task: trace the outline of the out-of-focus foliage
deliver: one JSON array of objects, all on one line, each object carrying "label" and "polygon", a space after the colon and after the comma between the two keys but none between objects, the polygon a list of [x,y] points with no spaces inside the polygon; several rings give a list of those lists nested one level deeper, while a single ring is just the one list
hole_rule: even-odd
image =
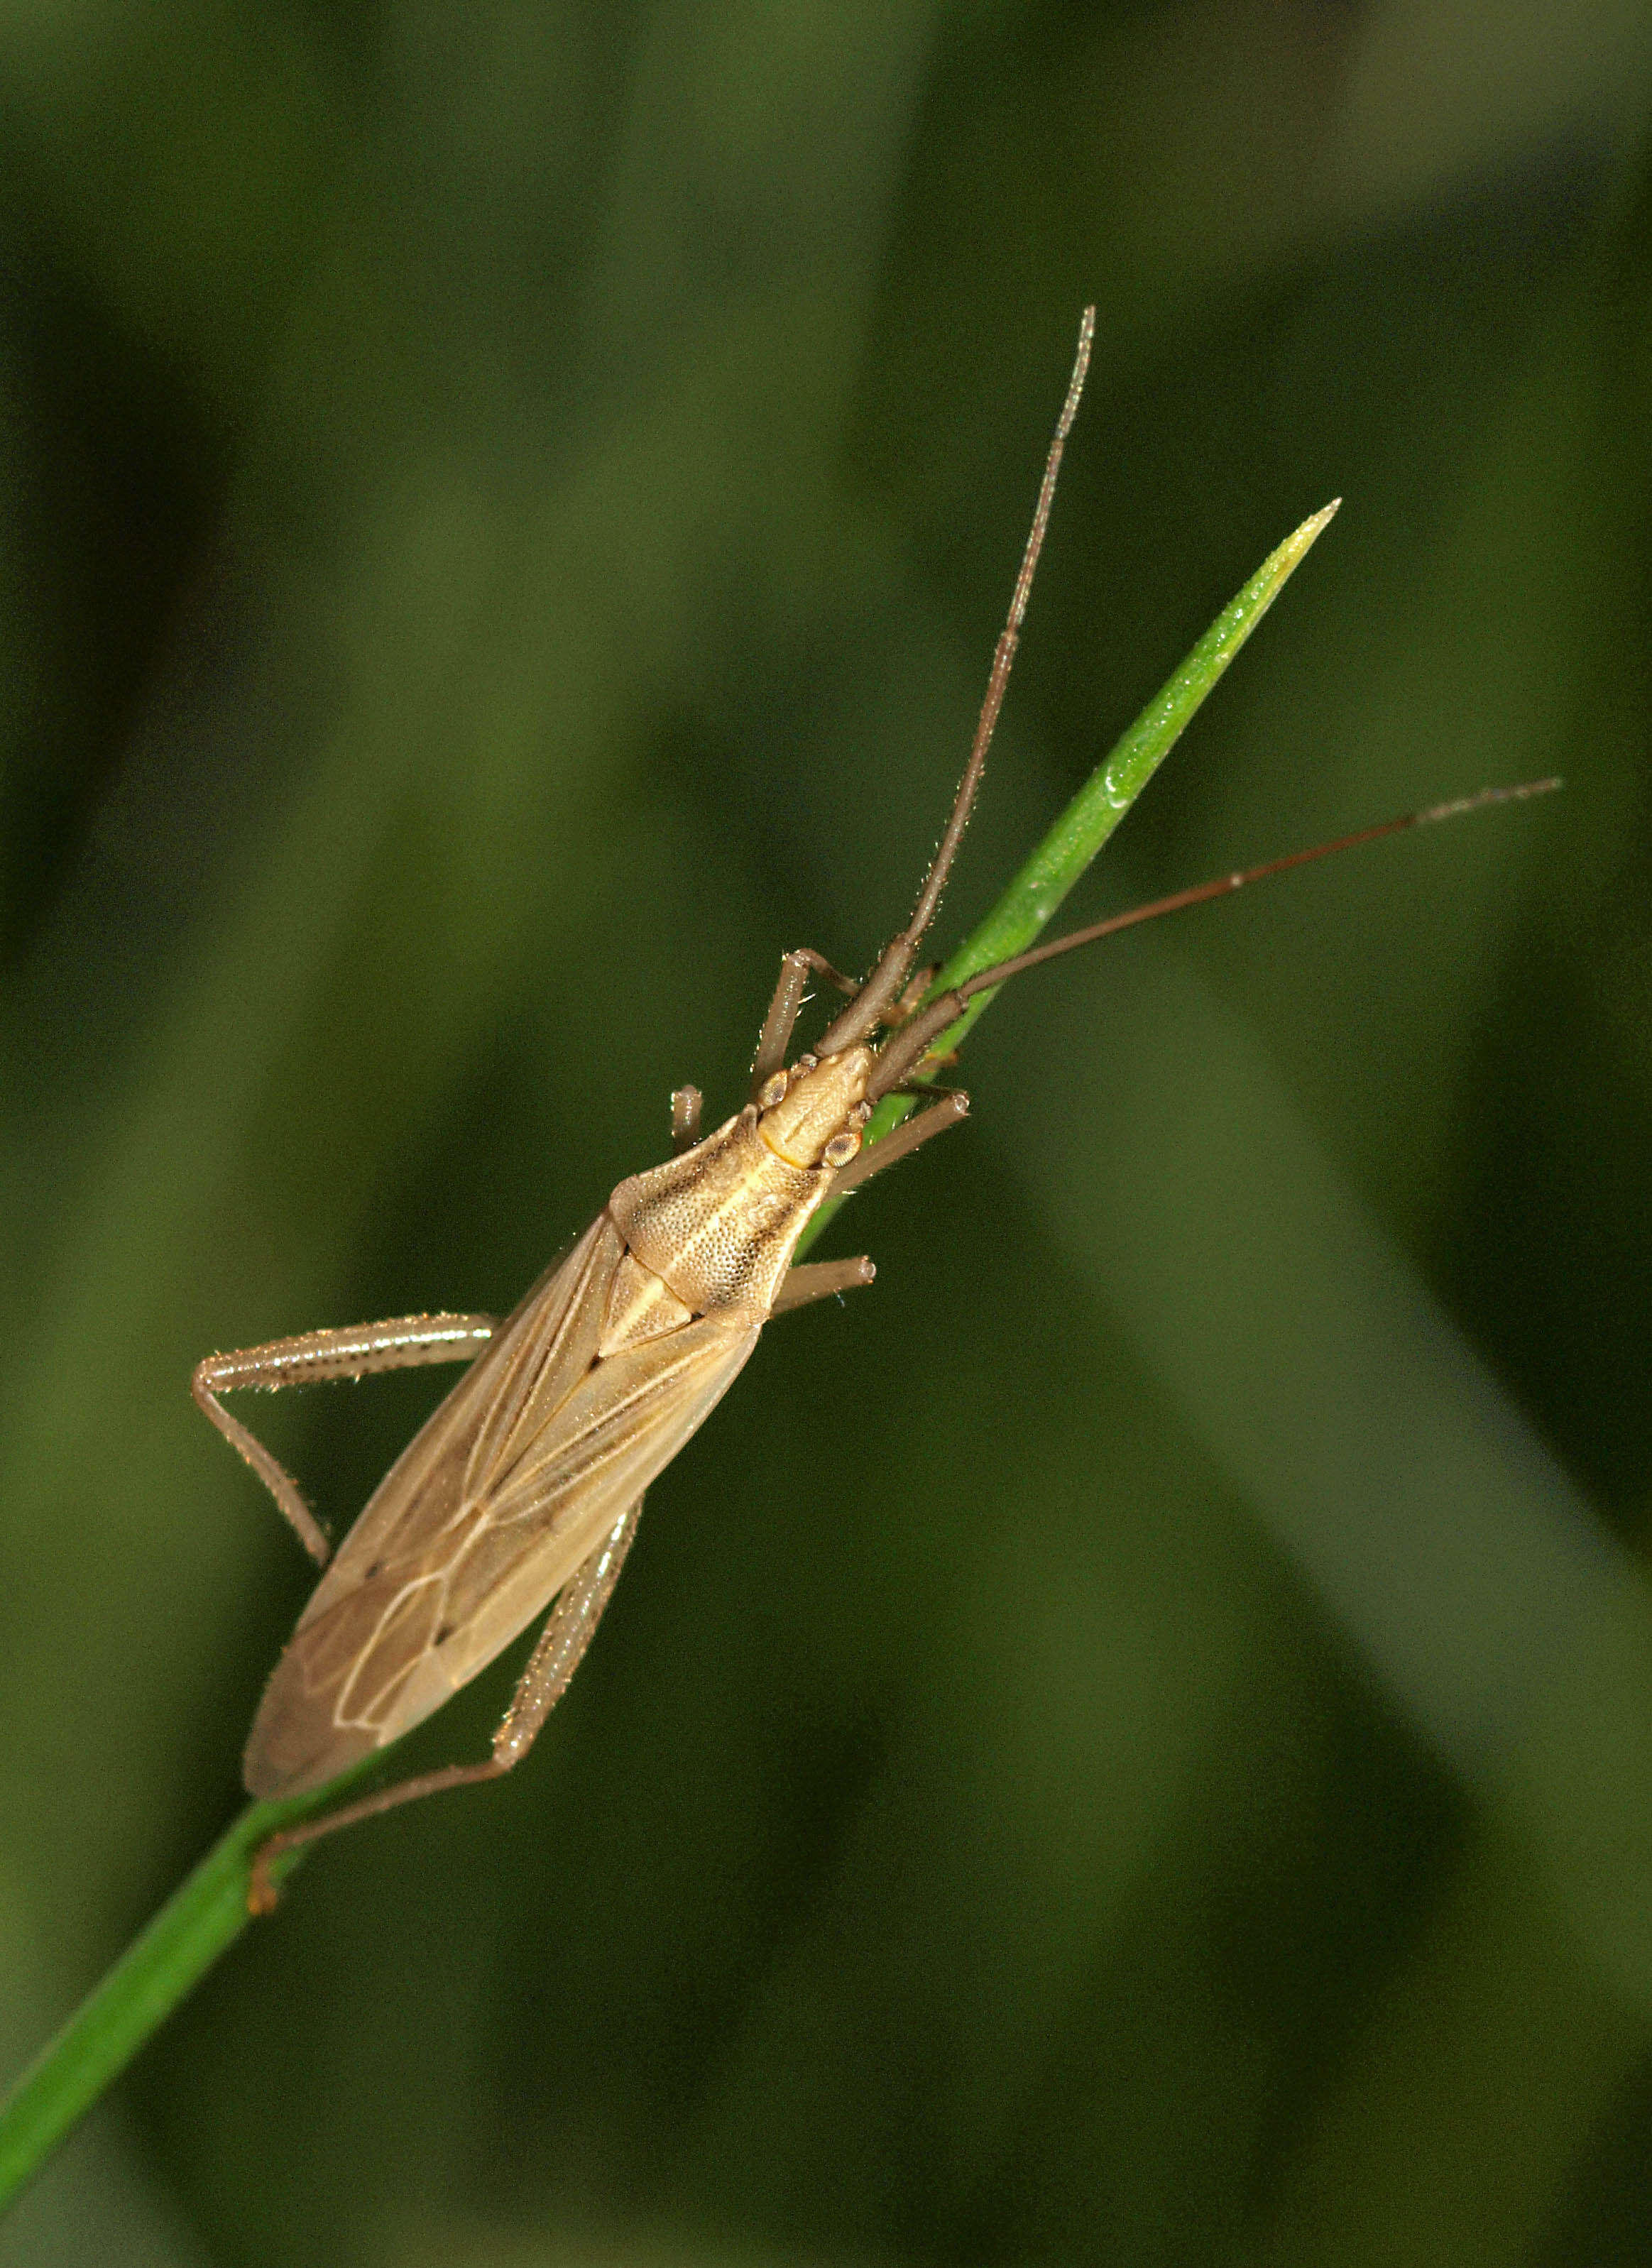
[{"label": "out-of-focus foliage", "polygon": [[[277,1922],[247,1935],[0,2235],[7,2264],[557,2264],[1652,2262],[1652,27],[1639,0],[1116,0],[1115,5],[328,0],[32,0],[0,20],[0,937],[5,957],[0,1502],[0,2049],[19,2063],[232,1811],[242,1731],[306,1585],[301,1556],[184,1391],[199,1352],[374,1313],[506,1306],[623,1174],[660,1154],[674,1083],[732,1107],[780,949],[805,940],[858,966],[904,910],[962,755],[1084,300],[1099,302],[1098,353],[988,792],[944,920],[955,937],[1218,605],[1287,528],[1337,492],[1344,513],[1109,856],[1096,909],[1495,778],[1564,770],[1563,799],[1399,844],[1030,978],[971,1044],[974,1127],[859,1198],[832,1242],[877,1257],[876,1291],[778,1326],[731,1401],[653,1494],[640,1545],[575,1693],[513,1781],[390,1819],[316,1854]],[[259,1409],[335,1523],[348,1519],[441,1382],[416,1375]],[[417,1764],[481,1752],[503,1669],[408,1744]]]}]

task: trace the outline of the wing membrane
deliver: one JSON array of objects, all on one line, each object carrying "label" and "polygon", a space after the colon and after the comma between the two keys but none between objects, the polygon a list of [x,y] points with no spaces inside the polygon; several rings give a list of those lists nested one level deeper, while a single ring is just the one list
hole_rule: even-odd
[{"label": "wing membrane", "polygon": [[664,1339],[614,1354],[593,1371],[491,1503],[487,1528],[453,1574],[448,1616],[459,1625],[440,1649],[446,1693],[475,1674],[526,1624],[695,1432],[738,1374],[756,1343],[757,1328],[702,1318]]},{"label": "wing membrane", "polygon": [[750,1355],[757,1328],[704,1318],[661,1337],[594,1360],[601,1316],[624,1243],[605,1213],[551,1275],[538,1285],[386,1477],[320,1584],[273,1675],[247,1748],[247,1784],[257,1795],[291,1793],[319,1783],[415,1726],[496,1655],[553,1598],[707,1415]]}]

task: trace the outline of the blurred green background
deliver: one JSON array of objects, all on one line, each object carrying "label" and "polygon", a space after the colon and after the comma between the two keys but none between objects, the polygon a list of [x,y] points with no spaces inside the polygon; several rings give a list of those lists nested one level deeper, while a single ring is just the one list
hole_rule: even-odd
[{"label": "blurred green background", "polygon": [[[406,2268],[1652,2262],[1652,19],[1642,0],[839,0],[14,1],[0,16],[0,928],[5,951],[0,1502],[0,2054],[16,2068],[234,1812],[244,1728],[309,1580],[299,1549],[187,1395],[197,1356],[310,1325],[440,1307],[505,1308],[623,1175],[662,1154],[674,1083],[733,1108],[780,950],[804,941],[861,967],[906,909],[965,749],[1085,299],[1099,303],[1098,350],[985,799],[942,922],[954,939],[1229,593],[1296,521],[1336,493],[1345,511],[1086,888],[1086,914],[1492,780],[1563,770],[1565,797],[1353,858],[1027,980],[970,1042],[971,1128],[868,1191],[823,1249],[873,1252],[876,1290],[786,1321],[651,1498],[639,1547],[577,1689],[520,1775],[330,1845],[210,1977],[0,2233],[5,2264],[406,2264]],[[428,1373],[256,1407],[333,1521],[347,1521],[443,1381]],[[482,1753],[505,1665],[408,1744],[418,1765]]]}]

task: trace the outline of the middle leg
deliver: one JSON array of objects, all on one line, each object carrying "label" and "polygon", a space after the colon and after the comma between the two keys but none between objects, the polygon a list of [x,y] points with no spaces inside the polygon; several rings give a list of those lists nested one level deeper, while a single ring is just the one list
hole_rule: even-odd
[{"label": "middle leg", "polygon": [[771,1314],[785,1313],[822,1298],[834,1296],[850,1289],[868,1285],[875,1279],[875,1267],[865,1256],[847,1260],[793,1265],[783,1278],[771,1307]]}]

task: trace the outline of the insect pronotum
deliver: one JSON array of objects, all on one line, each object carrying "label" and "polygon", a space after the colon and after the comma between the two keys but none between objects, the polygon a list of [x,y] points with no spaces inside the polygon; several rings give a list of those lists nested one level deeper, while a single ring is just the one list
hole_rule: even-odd
[{"label": "insect pronotum", "polygon": [[[594,1222],[505,1320],[446,1313],[307,1334],[203,1360],[193,1376],[195,1399],[265,1484],[324,1573],[270,1679],[245,1750],[245,1784],[256,1798],[286,1797],[318,1787],[417,1726],[483,1668],[548,1606],[551,1610],[484,1761],[421,1773],[271,1837],[255,1854],[247,1896],[255,1913],[277,1903],[270,1864],[276,1854],[424,1795],[504,1774],[525,1754],[581,1660],[633,1540],[645,1492],[732,1386],[771,1316],[874,1280],[867,1257],[796,1265],[792,1254],[811,1215],[962,1119],[968,1097],[928,1085],[933,1049],[969,999],[1047,959],[1331,852],[1555,784],[1492,789],[1204,883],[1032,948],[927,1001],[928,970],[913,971],[970,815],[1002,701],[1090,351],[1095,311],[1088,310],[967,765],[911,917],[859,984],[808,948],[787,954],[759,1037],[746,1107],[704,1138],[696,1088],[672,1095],[673,1158],[620,1182]],[[451,1361],[472,1365],[383,1479],[336,1556],[289,1473],[217,1398],[230,1388],[269,1389]],[[785,1061],[808,986],[817,976],[848,1002],[809,1051]],[[874,1103],[901,1093],[926,1106],[869,1150],[862,1134]]]}]

